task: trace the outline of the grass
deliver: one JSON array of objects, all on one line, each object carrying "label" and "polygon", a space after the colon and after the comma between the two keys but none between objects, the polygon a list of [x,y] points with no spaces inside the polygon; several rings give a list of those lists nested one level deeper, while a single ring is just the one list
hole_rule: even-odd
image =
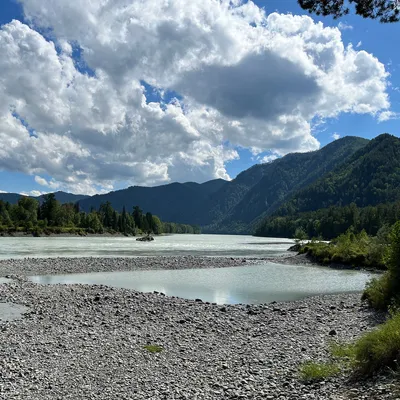
[{"label": "grass", "polygon": [[367,378],[382,372],[391,372],[395,371],[399,374],[400,356],[400,312],[392,313],[392,317],[372,331],[365,334],[355,342],[346,344],[332,342],[329,347],[331,357],[331,361],[326,363],[307,362],[300,367],[300,375],[303,380],[308,381],[314,381],[321,380],[338,373],[342,371],[351,371],[355,376]]},{"label": "grass", "polygon": [[341,370],[337,364],[331,362],[327,363],[320,363],[309,361],[300,366],[300,376],[303,381],[319,381],[338,374]]},{"label": "grass", "polygon": [[162,347],[158,345],[145,345],[144,348],[145,349],[151,353],[158,353],[164,350],[163,347]]},{"label": "grass", "polygon": [[331,342],[330,346],[329,347],[330,353],[332,357],[342,360],[354,360],[355,358],[355,349],[354,344],[341,343]]},{"label": "grass", "polygon": [[365,376],[370,376],[376,373],[386,370],[397,370],[400,359],[400,313],[398,312],[391,317],[391,318],[374,330],[361,337],[354,345],[356,368],[359,373]]}]

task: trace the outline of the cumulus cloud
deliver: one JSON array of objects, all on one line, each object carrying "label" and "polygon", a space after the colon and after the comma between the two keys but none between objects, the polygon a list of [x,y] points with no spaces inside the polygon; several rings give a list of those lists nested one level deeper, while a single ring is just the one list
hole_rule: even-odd
[{"label": "cumulus cloud", "polygon": [[[312,135],[311,120],[335,117],[344,112],[381,115],[391,107],[386,91],[388,75],[383,64],[372,55],[343,45],[340,29],[326,27],[307,16],[273,14],[265,15],[265,11],[251,2],[220,0],[167,1],[107,0],[83,3],[79,0],[20,0],[29,25],[14,20],[0,29],[0,95],[0,168],[34,174],[39,185],[89,194],[111,190],[117,182],[152,185],[175,180],[203,181],[217,177],[228,179],[225,163],[239,157],[234,147],[257,148],[261,152],[271,149],[280,156],[292,151],[310,151],[319,147],[319,142]],[[153,87],[159,98],[146,90],[145,85]],[[51,41],[40,35],[44,30]],[[52,176],[50,182],[40,175]]]},{"label": "cumulus cloud", "polygon": [[341,135],[337,133],[333,133],[332,136],[332,137],[334,140],[338,140],[341,136]]},{"label": "cumulus cloud", "polygon": [[57,182],[53,179],[52,179],[49,181],[39,176],[35,176],[35,182],[42,186],[46,186],[52,189],[57,189],[60,185],[61,184]]},{"label": "cumulus cloud", "polygon": [[0,190],[0,193],[9,193],[6,191]]},{"label": "cumulus cloud", "polygon": [[378,119],[379,122],[383,122],[394,119],[400,119],[400,113],[398,113],[391,111],[384,111],[379,114]]}]

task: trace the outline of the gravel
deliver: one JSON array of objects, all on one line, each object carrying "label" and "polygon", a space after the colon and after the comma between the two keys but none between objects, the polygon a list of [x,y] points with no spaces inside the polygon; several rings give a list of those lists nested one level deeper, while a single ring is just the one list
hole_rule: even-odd
[{"label": "gravel", "polygon": [[0,276],[15,275],[63,274],[84,272],[88,273],[93,272],[129,271],[138,270],[177,269],[183,269],[194,268],[198,269],[207,268],[217,268],[242,266],[246,263],[255,263],[262,262],[264,259],[256,258],[210,257],[186,256],[178,256],[172,257],[156,256],[157,257],[107,258],[88,257],[86,258],[68,258],[64,257],[54,258],[33,258],[0,260]]},{"label": "gravel", "polygon": [[[0,322],[0,399],[166,399],[400,399],[390,378],[381,377],[378,381],[356,382],[343,375],[313,384],[305,384],[299,380],[298,366],[306,360],[328,360],[327,346],[331,340],[352,340],[382,321],[382,315],[376,314],[361,303],[359,294],[319,296],[293,302],[258,305],[219,305],[165,296],[159,293],[146,293],[95,285],[40,285],[29,282],[24,276],[17,276],[18,268],[24,268],[24,261],[0,262],[1,274],[14,274],[12,283],[0,284],[0,302],[14,303],[28,308],[20,320]],[[139,260],[107,259],[68,259],[69,267],[64,266],[65,259],[53,259],[53,263],[43,260],[26,260],[27,273],[78,272],[78,265],[86,267],[81,272],[109,270],[103,266],[112,260],[113,266],[140,265]],[[171,265],[177,260],[176,266],[183,266],[188,257],[168,259],[160,257],[139,259],[146,265]],[[146,350],[145,345],[160,345],[163,351],[152,353]],[[219,266],[242,262],[241,260],[220,260]],[[205,267],[205,257],[195,261]],[[17,271],[8,270],[9,265],[16,265]],[[96,261],[101,265],[95,268]]]}]

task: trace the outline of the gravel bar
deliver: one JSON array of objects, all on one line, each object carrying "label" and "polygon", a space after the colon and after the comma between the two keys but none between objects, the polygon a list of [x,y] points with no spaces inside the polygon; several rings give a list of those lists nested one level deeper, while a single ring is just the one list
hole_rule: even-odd
[{"label": "gravel bar", "polygon": [[[0,302],[18,304],[28,308],[20,320],[0,321],[0,399],[62,400],[67,399],[153,399],[157,400],[192,399],[336,399],[399,399],[400,395],[390,377],[356,383],[344,374],[318,383],[306,384],[299,379],[298,366],[307,360],[326,361],[328,356],[327,348],[331,340],[348,341],[354,339],[383,321],[383,316],[372,311],[361,302],[359,293],[312,297],[300,301],[259,305],[221,305],[165,296],[160,293],[145,293],[99,285],[39,285],[27,281],[25,276],[18,276],[17,271],[27,268],[23,274],[104,271],[112,265],[115,270],[142,268],[149,269],[171,267],[184,268],[193,257],[149,257],[137,259],[72,259],[8,260],[0,263],[2,274],[13,274],[12,283],[0,284]],[[244,262],[240,259],[213,258],[212,266],[232,266]],[[210,258],[203,257],[195,259],[195,267],[205,267]],[[153,353],[146,349],[148,345],[160,346],[161,352]]]},{"label": "gravel bar", "polygon": [[212,257],[186,256],[154,256],[156,257],[108,258],[99,258],[95,257],[79,258],[68,258],[64,257],[54,258],[36,258],[10,259],[0,260],[0,276],[15,275],[25,275],[58,274],[100,272],[128,271],[139,270],[175,269],[202,268],[217,268],[242,266],[246,263],[253,263],[265,262],[265,259],[256,258]]}]

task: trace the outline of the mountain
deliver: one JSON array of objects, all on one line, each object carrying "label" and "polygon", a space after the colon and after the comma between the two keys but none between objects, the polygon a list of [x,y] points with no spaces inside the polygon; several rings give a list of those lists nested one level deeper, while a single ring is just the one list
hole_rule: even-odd
[{"label": "mountain", "polygon": [[9,202],[11,204],[16,204],[21,197],[23,197],[19,194],[15,193],[0,193],[0,200],[5,202]]},{"label": "mountain", "polygon": [[[368,140],[356,137],[348,136],[333,142],[319,150],[306,153],[293,153],[267,164],[254,166],[260,173],[259,180],[250,186],[239,202],[229,209],[225,214],[222,219],[208,228],[212,231],[225,232],[238,231],[248,232],[251,226],[255,225],[259,219],[274,212],[295,191],[306,186],[346,161],[356,152],[368,144]],[[241,174],[235,179],[230,185],[235,185],[235,180],[243,180]],[[249,179],[244,179],[247,183]]]},{"label": "mountain", "polygon": [[[360,207],[392,202],[400,200],[400,139],[388,134],[383,134],[372,140],[355,137],[346,137],[339,139],[316,151],[305,153],[293,153],[269,163],[256,165],[244,171],[231,181],[218,179],[200,184],[194,182],[174,183],[153,187],[134,186],[105,194],[90,197],[57,192],[55,197],[62,202],[79,202],[81,209],[88,212],[93,208],[98,209],[102,203],[109,201],[116,210],[121,212],[124,206],[129,213],[137,205],[145,212],[151,212],[166,221],[196,225],[201,225],[206,233],[251,233],[265,218],[295,215],[332,206],[342,206],[354,203]],[[0,195],[0,199],[5,198],[15,203],[21,195],[5,193]]]},{"label": "mountain", "polygon": [[122,211],[124,206],[127,211],[131,212],[133,207],[137,205],[142,208],[144,212],[150,212],[160,217],[163,221],[167,221],[181,223],[202,225],[212,222],[207,216],[210,199],[214,193],[222,189],[228,182],[221,179],[217,179],[201,184],[192,182],[182,183],[173,183],[165,185],[153,187],[147,187],[135,186],[101,195],[96,195],[86,199],[79,201],[80,208],[85,211],[89,211],[93,207],[97,210],[101,204],[109,201],[115,210]]},{"label": "mountain", "polygon": [[368,140],[355,137],[345,137],[334,142],[317,151],[306,153],[298,153],[290,154],[267,164],[258,164],[242,172],[233,180],[229,182],[219,179],[200,184],[191,182],[183,183],[175,183],[154,187],[144,187],[136,186],[102,195],[98,195],[79,201],[82,210],[89,211],[93,207],[97,210],[101,203],[110,202],[115,209],[121,211],[124,206],[130,212],[135,204],[140,206],[144,212],[148,211],[159,216],[164,221],[170,221],[189,224],[197,224],[204,227],[203,232],[242,233],[249,233],[253,225],[261,216],[269,214],[276,210],[295,190],[306,186],[346,161],[357,151],[367,145]]},{"label": "mountain", "polygon": [[292,214],[298,212],[310,211],[331,206],[341,206],[353,203],[360,207],[396,201],[400,199],[400,138],[387,134],[382,134],[369,142],[368,144],[352,155],[347,162],[342,164],[308,186],[297,191],[289,201],[283,205],[279,211],[280,215]]},{"label": "mountain", "polygon": [[[91,197],[86,195],[77,195],[60,191],[54,193],[56,198],[59,202],[63,204],[68,203],[75,203],[79,201]],[[15,193],[0,193],[0,199],[11,204],[16,204],[21,197],[25,197],[23,195]],[[36,197],[28,196],[37,200],[42,204],[44,197],[44,195]]]},{"label": "mountain", "polygon": [[293,232],[296,227],[306,228],[308,232],[315,232],[315,228],[326,237],[334,236],[345,231],[350,226],[360,226],[371,234],[375,234],[379,226],[376,220],[387,221],[392,220],[397,211],[400,198],[400,138],[387,134],[383,134],[372,140],[365,146],[356,152],[344,163],[322,176],[314,182],[294,192],[286,202],[274,213],[268,216],[258,225],[257,235],[285,235],[289,232]]},{"label": "mountain", "polygon": [[[75,203],[90,197],[91,196],[85,195],[79,195],[68,193],[61,191],[56,191],[58,192],[54,192],[56,200],[58,200],[61,204],[70,203]],[[44,195],[40,196],[35,198],[41,203],[43,201]]]}]

